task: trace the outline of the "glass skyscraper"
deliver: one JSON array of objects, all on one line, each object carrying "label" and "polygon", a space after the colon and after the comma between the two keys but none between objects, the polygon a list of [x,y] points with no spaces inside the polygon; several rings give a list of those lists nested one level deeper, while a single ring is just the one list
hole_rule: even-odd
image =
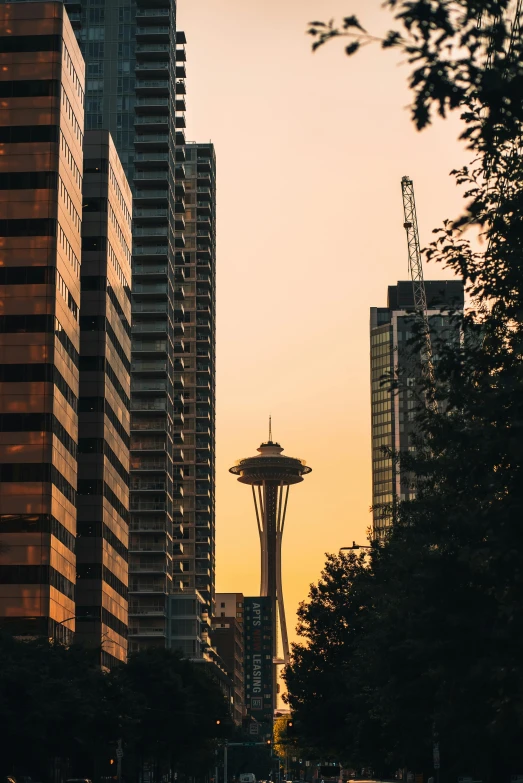
[{"label": "glass skyscraper", "polygon": [[[413,286],[411,281],[399,281],[397,285],[388,287],[387,307],[371,307],[370,312],[370,341],[372,432],[373,536],[380,539],[394,522],[394,502],[410,499],[408,476],[403,473],[392,454],[410,450],[417,403],[415,396],[417,379],[420,369],[419,356],[414,355],[410,341],[415,335]],[[434,337],[448,336],[452,339],[458,339],[456,327],[450,318],[452,312],[464,308],[464,287],[461,281],[425,281],[430,329]],[[391,392],[390,383],[385,379],[399,378],[400,382],[397,390]]]}]

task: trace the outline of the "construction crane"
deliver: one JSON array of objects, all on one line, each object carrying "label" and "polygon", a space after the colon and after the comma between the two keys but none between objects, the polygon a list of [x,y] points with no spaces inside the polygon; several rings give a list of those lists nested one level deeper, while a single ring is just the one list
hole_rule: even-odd
[{"label": "construction crane", "polygon": [[412,280],[415,315],[418,323],[422,339],[421,352],[421,368],[426,387],[426,395],[427,407],[437,413],[437,402],[435,396],[435,379],[432,346],[427,309],[427,301],[424,281],[415,202],[413,182],[408,176],[404,176],[401,181],[404,215],[404,226],[407,237],[409,270]]}]

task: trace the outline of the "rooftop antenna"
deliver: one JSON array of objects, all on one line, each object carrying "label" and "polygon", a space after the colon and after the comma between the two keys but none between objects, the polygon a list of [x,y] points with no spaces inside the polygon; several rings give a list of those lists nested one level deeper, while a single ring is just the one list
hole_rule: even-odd
[{"label": "rooftop antenna", "polygon": [[272,442],[272,418],[270,414],[269,419],[269,442]]}]

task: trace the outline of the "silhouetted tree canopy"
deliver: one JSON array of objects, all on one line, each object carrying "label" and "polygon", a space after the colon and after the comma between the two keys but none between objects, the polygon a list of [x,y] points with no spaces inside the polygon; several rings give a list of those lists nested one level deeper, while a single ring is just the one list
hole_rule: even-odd
[{"label": "silhouetted tree canopy", "polygon": [[79,645],[67,647],[44,640],[20,641],[3,634],[0,638],[0,685],[1,767],[4,774],[12,774],[16,777],[29,776],[38,781],[52,780],[56,770],[61,778],[72,776],[109,779],[116,775],[116,751],[118,740],[122,740],[124,781],[138,780],[144,768],[148,768],[152,782],[175,773],[203,778],[214,765],[218,737],[227,737],[231,730],[231,720],[228,706],[219,686],[206,671],[206,667],[183,659],[174,651],[156,648],[132,655],[128,662],[105,673],[99,667],[99,651],[87,649]]},{"label": "silhouetted tree canopy", "polygon": [[[425,255],[464,279],[471,304],[465,315],[455,314],[462,338],[459,344],[436,345],[436,397],[442,402],[437,413],[420,404],[416,414],[417,430],[408,453],[395,455],[411,475],[417,499],[398,503],[396,523],[387,541],[375,543],[369,556],[329,556],[321,579],[300,609],[299,642],[286,673],[289,703],[306,742],[315,738],[323,752],[335,752],[349,764],[368,765],[391,772],[399,766],[432,775],[433,742],[440,742],[442,783],[467,774],[486,782],[503,781],[523,770],[523,634],[520,627],[523,608],[523,200],[522,196],[523,44],[520,27],[511,14],[516,4],[503,0],[387,0],[396,26],[380,43],[386,49],[399,49],[409,62],[413,120],[420,131],[430,123],[434,113],[459,112],[463,121],[462,138],[471,155],[471,165],[454,172],[457,184],[465,186],[463,213],[440,228]],[[311,23],[316,48],[347,35],[350,54],[375,41],[363,28],[365,22],[349,16],[340,23]]]}]

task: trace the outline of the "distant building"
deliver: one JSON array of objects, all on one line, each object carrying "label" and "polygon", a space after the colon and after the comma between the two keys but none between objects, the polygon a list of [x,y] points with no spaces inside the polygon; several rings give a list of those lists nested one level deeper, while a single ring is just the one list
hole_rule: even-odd
[{"label": "distant building", "polygon": [[80,327],[79,319],[82,192],[82,154],[84,119],[84,62],[62,2],[28,2],[0,5],[0,148],[0,542],[4,547],[0,569],[0,628],[19,636],[46,636],[70,644],[75,630],[77,463]]},{"label": "distant building", "polygon": [[269,595],[265,597],[246,597],[244,601],[245,676],[245,687],[246,721],[249,733],[262,736],[272,735],[272,729],[274,709],[276,705],[276,695],[273,685],[273,633],[272,610],[273,601]]},{"label": "distant building", "polygon": [[92,645],[102,645],[102,664],[106,666],[126,660],[128,625],[128,556],[131,330],[131,192],[109,131],[87,131],[84,140],[84,163],[80,327],[81,335],[79,419],[78,492],[77,589],[76,593],[77,639]]},{"label": "distant building", "polygon": [[[370,312],[370,343],[372,426],[373,535],[380,538],[393,523],[393,503],[396,498],[400,500],[410,499],[407,476],[403,475],[391,456],[383,453],[383,447],[389,448],[394,452],[408,451],[414,429],[415,410],[416,404],[414,397],[416,380],[419,376],[419,356],[415,356],[408,341],[414,336],[414,302],[412,281],[399,281],[397,285],[388,287],[387,307],[371,307]],[[432,336],[458,340],[457,330],[448,314],[456,310],[462,310],[464,305],[464,287],[462,281],[425,281],[430,328]],[[392,393],[383,380],[384,376],[394,377],[398,373],[403,381],[397,393]]]},{"label": "distant building", "polygon": [[180,652],[183,657],[189,659],[194,663],[206,666],[209,673],[218,684],[231,711],[234,716],[234,694],[233,679],[230,675],[226,664],[218,650],[211,645],[210,636],[210,620],[208,610],[207,601],[197,592],[172,594],[168,598],[167,611],[167,647]]},{"label": "distant building", "polygon": [[205,651],[209,644],[209,634],[210,628],[208,611],[205,600],[198,592],[188,593],[169,594],[167,609],[167,648],[176,649],[182,653],[183,657],[194,659],[203,659]]},{"label": "distant building", "polygon": [[[233,682],[233,716],[235,724],[241,727],[245,711],[244,648],[243,613],[243,594],[234,593],[224,594],[216,593],[216,608],[217,616],[212,619],[212,638],[213,644],[224,663],[229,676]],[[225,606],[229,609],[230,614],[226,613]]]},{"label": "distant building", "polygon": [[239,624],[243,626],[244,610],[244,597],[243,593],[216,593],[216,607],[215,614],[216,618],[225,617],[235,617]]}]

